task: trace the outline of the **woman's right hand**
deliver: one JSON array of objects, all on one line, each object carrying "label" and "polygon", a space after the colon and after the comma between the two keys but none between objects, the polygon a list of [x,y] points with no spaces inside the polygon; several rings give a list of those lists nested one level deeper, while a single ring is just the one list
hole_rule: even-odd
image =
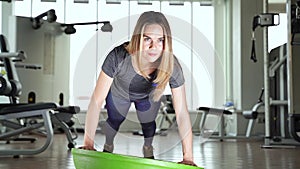
[{"label": "woman's right hand", "polygon": [[193,161],[183,160],[182,161],[177,163],[182,164],[188,165],[195,166],[197,167],[197,166]]},{"label": "woman's right hand", "polygon": [[98,151],[92,146],[83,146],[79,147],[79,149],[89,150]]}]

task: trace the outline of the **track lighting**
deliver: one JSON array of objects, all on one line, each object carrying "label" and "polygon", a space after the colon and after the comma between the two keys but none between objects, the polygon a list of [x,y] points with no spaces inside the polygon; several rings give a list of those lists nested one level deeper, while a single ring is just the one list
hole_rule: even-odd
[{"label": "track lighting", "polygon": [[57,18],[56,13],[55,15],[55,10],[53,9],[50,10],[45,12],[41,14],[34,18],[31,18],[32,26],[35,29],[39,29],[43,23],[43,18],[46,17],[47,17],[47,21],[50,23],[55,22]]},{"label": "track lighting", "polygon": [[[72,34],[76,33],[76,29],[73,27],[76,25],[80,25],[103,24],[101,28],[101,31],[104,32],[112,32],[113,28],[109,21],[102,21],[98,22],[99,21],[95,22],[90,22],[78,23],[64,24],[60,24],[61,27],[65,27],[64,32],[67,34]],[[57,18],[54,8],[50,10],[45,12],[39,15],[34,18],[31,18],[32,26],[35,29],[39,29],[43,23],[43,18],[46,17],[48,18],[46,20],[50,23],[55,22]]]},{"label": "track lighting", "polygon": [[64,31],[67,34],[72,34],[76,33],[76,29],[73,27],[76,25],[84,25],[99,24],[103,24],[102,28],[101,26],[101,31],[104,32],[112,32],[113,28],[109,21],[103,21],[99,22],[91,22],[79,23],[65,24],[61,24],[62,27],[66,27]]},{"label": "track lighting", "polygon": [[109,22],[107,23],[103,23],[105,24],[101,27],[101,31],[104,32],[112,32],[113,28],[111,24]]},{"label": "track lighting", "polygon": [[65,30],[63,31],[67,34],[72,34],[76,33],[76,28],[75,30],[74,25],[67,25]]}]

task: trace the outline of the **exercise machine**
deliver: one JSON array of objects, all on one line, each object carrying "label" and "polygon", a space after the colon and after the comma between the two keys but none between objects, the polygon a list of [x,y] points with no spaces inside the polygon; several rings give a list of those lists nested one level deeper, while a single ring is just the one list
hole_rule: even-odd
[{"label": "exercise machine", "polygon": [[[162,136],[166,136],[169,129],[170,130],[171,130],[175,128],[177,124],[176,121],[175,111],[173,105],[172,99],[172,95],[163,95],[161,104],[160,111],[159,111],[161,115],[158,125],[157,133]],[[168,127],[165,129],[163,129],[163,124],[164,126],[165,122],[168,122]]]},{"label": "exercise machine", "polygon": [[[232,115],[232,112],[228,110],[216,108],[204,107],[200,107],[196,109],[198,110],[196,111],[201,111],[202,113],[201,119],[199,125],[200,134],[195,134],[207,138],[217,138],[221,140],[219,141],[223,141],[223,139],[228,138],[230,137],[225,136],[225,129],[224,116],[227,115]],[[220,120],[215,124],[218,124],[219,129],[218,134],[218,136],[215,136],[214,133],[215,132],[214,129],[207,129],[205,126],[207,118],[210,115],[212,115],[218,118]]]},{"label": "exercise machine", "polygon": [[249,138],[251,137],[251,133],[253,129],[255,124],[255,120],[257,119],[258,115],[258,114],[262,113],[264,113],[260,111],[261,107],[265,106],[264,105],[264,103],[262,99],[264,91],[264,88],[262,88],[259,98],[257,102],[252,108],[251,110],[246,110],[242,112],[243,116],[247,119],[249,120],[248,123],[247,129],[246,132],[246,137]]},{"label": "exercise machine", "polygon": [[[300,132],[300,109],[299,102],[300,98],[298,86],[300,85],[300,81],[296,74],[299,70],[299,66],[300,42],[299,38],[300,30],[300,0],[287,0],[287,12],[288,30],[287,34],[288,36],[287,43],[276,48],[268,52],[267,28],[264,29],[264,55],[263,59],[264,65],[264,99],[265,129],[265,136],[263,148],[290,147],[300,146],[300,138],[298,133]],[[264,2],[264,12],[267,12],[268,7],[267,2]]]},{"label": "exercise machine", "polygon": [[[29,103],[19,103],[19,97],[22,92],[22,86],[19,80],[15,65],[15,62],[26,59],[26,55],[24,51],[16,52],[8,52],[7,41],[4,35],[0,35],[0,44],[1,48],[0,59],[5,69],[4,73],[0,77],[0,95],[5,96],[9,98],[9,103],[0,103],[0,124],[8,129],[4,131],[5,132],[0,134],[0,140],[11,142],[12,141],[27,141],[34,142],[37,140],[33,138],[22,138],[21,135],[27,133],[35,134],[39,133],[46,137],[46,139],[42,145],[37,148],[22,149],[18,148],[14,149],[0,149],[0,155],[12,155],[16,157],[23,155],[34,155],[45,151],[51,144],[53,140],[53,124],[58,124],[64,131],[69,142],[68,146],[71,150],[76,144],[74,140],[78,137],[72,134],[70,129],[64,120],[60,117],[60,113],[64,113],[75,114],[79,112],[80,108],[76,106],[61,106],[53,102]],[[36,119],[35,123],[27,123],[27,119]]]},{"label": "exercise machine", "polygon": [[299,72],[300,60],[299,61],[300,48],[300,37],[299,39],[300,31],[300,0],[294,1],[289,0],[288,3],[288,12],[287,10],[288,16],[288,35],[290,42],[287,43],[287,62],[288,90],[288,97],[289,101],[288,108],[289,115],[288,113],[289,127],[288,125],[290,135],[298,142],[300,142],[300,138],[299,134],[300,130],[300,108],[299,103],[300,97],[299,92],[299,77],[295,74]]}]

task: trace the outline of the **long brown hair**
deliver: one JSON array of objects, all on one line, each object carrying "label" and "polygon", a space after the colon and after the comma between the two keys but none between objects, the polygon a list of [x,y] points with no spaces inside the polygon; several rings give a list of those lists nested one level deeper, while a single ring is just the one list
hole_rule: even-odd
[{"label": "long brown hair", "polygon": [[126,48],[129,53],[133,56],[132,59],[133,63],[136,67],[139,72],[144,78],[148,79],[148,74],[144,73],[141,67],[142,59],[141,54],[142,56],[143,36],[145,26],[152,24],[157,24],[161,26],[163,30],[164,38],[164,45],[162,55],[160,58],[160,63],[157,68],[157,75],[153,82],[157,84],[156,88],[153,94],[153,100],[158,101],[162,95],[165,88],[173,72],[174,60],[172,45],[172,41],[171,30],[168,22],[165,16],[159,12],[149,11],[143,13],[139,18],[135,27],[131,40]]}]

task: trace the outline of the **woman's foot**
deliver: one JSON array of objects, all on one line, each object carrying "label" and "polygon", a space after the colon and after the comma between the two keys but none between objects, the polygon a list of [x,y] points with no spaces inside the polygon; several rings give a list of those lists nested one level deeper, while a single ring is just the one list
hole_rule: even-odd
[{"label": "woman's foot", "polygon": [[114,145],[112,145],[104,144],[103,152],[105,152],[112,153],[114,148]]},{"label": "woman's foot", "polygon": [[143,153],[145,158],[155,159],[154,158],[153,151],[153,147],[151,146],[145,146],[144,144],[143,149]]}]

